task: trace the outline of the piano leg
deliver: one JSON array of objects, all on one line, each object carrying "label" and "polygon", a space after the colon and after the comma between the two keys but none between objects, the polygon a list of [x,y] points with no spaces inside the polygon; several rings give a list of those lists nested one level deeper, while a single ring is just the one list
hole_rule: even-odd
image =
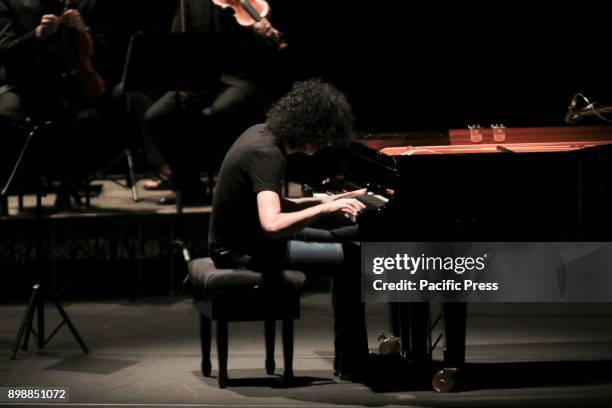
[{"label": "piano leg", "polygon": [[444,351],[444,369],[435,374],[432,380],[432,385],[435,391],[443,393],[451,391],[455,384],[457,374],[460,368],[465,362],[465,348],[467,313],[467,303],[444,303],[442,306],[444,321],[445,344]]},{"label": "piano leg", "polygon": [[399,303],[399,318],[400,334],[402,349],[402,355],[412,364],[426,363],[430,361],[431,357],[429,352],[430,326],[430,307],[429,303],[419,302],[413,303]]},{"label": "piano leg", "polygon": [[465,344],[466,334],[467,312],[467,303],[444,303],[442,306],[443,310],[445,338],[444,361],[446,366],[456,367],[464,364],[465,360]]},{"label": "piano leg", "polygon": [[401,303],[391,302],[393,303],[389,303],[390,328],[391,334],[396,337],[401,337],[400,312],[400,307]]},{"label": "piano leg", "polygon": [[428,363],[431,359],[429,338],[430,340],[430,304],[425,302],[417,302],[415,303],[410,303],[411,326],[410,337],[411,346],[410,361],[414,363]]}]

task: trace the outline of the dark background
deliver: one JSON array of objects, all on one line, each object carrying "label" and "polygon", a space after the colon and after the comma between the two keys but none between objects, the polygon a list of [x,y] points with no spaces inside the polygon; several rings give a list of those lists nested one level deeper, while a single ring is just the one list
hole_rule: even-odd
[{"label": "dark background", "polygon": [[[295,18],[290,18],[297,30],[292,38],[300,48],[300,65],[313,72],[324,72],[346,91],[353,101],[360,126],[387,129],[442,129],[463,127],[470,123],[488,124],[502,122],[508,126],[561,124],[569,101],[575,92],[579,91],[602,103],[612,103],[610,82],[611,66],[607,53],[610,48],[609,15],[598,9],[556,5],[537,9],[533,6],[514,3],[512,7],[503,7],[503,3],[495,2],[496,7],[487,10],[463,1],[451,7],[441,2],[363,2],[329,1],[313,19],[318,22],[311,24],[306,17],[295,24]],[[284,2],[291,15],[300,14],[293,2]],[[315,34],[307,34],[310,27]]]},{"label": "dark background", "polygon": [[[474,122],[488,127],[491,123],[502,123],[508,126],[561,125],[568,104],[574,93],[581,92],[603,104],[612,103],[609,54],[610,46],[609,14],[593,6],[513,4],[508,6],[498,2],[491,8],[464,2],[450,6],[440,2],[389,1],[385,2],[329,1],[286,1],[272,1],[273,10],[272,21],[285,32],[291,47],[283,58],[283,71],[288,78],[321,77],[332,81],[348,94],[354,106],[359,128],[366,130],[440,130],[463,127]],[[113,46],[115,68],[121,66],[128,34],[139,29],[161,29],[167,27],[174,0],[100,0],[100,15]],[[111,19],[102,18],[106,14],[114,15]]]}]

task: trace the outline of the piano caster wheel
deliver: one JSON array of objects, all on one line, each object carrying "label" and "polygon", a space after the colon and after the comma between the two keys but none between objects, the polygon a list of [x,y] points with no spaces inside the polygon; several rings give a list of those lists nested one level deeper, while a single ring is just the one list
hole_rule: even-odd
[{"label": "piano caster wheel", "polygon": [[439,393],[446,393],[450,392],[453,388],[455,384],[455,377],[458,370],[457,368],[445,368],[445,369],[438,371],[434,376],[432,380],[432,385],[434,390]]}]

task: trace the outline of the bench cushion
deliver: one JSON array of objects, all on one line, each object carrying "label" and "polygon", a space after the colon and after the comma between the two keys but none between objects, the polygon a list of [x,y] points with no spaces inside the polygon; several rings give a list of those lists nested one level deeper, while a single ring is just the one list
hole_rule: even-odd
[{"label": "bench cushion", "polygon": [[[261,284],[262,278],[262,274],[251,270],[243,269],[217,269],[214,264],[211,258],[201,258],[190,262],[188,268],[190,281],[195,288],[197,297],[198,294],[206,298],[218,295],[246,290],[255,289]],[[282,281],[285,289],[294,289],[296,293],[300,294],[306,278],[302,272],[289,270],[284,270],[282,273]]]}]

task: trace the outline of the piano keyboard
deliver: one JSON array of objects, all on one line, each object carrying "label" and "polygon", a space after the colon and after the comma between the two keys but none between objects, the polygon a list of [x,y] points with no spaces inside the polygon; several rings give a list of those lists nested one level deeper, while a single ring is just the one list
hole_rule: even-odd
[{"label": "piano keyboard", "polygon": [[383,196],[369,192],[365,195],[357,198],[361,202],[366,205],[366,210],[378,209],[388,203],[389,199]]},{"label": "piano keyboard", "polygon": [[[357,200],[361,202],[366,206],[366,210],[374,210],[379,208],[383,206],[388,203],[389,199],[380,195],[375,194],[368,192],[367,194],[356,198]],[[339,194],[337,193],[328,192],[326,193],[316,193],[312,195],[317,198],[322,198],[330,195]]]},{"label": "piano keyboard", "polygon": [[[367,194],[356,198],[359,201],[363,203],[366,207],[365,211],[373,211],[378,209],[382,207],[388,203],[389,199],[383,196],[369,192]],[[331,195],[337,194],[342,192],[327,192],[325,193],[314,193],[312,197],[321,198]],[[347,214],[343,216],[353,223],[357,223],[357,216],[354,216]]]}]

